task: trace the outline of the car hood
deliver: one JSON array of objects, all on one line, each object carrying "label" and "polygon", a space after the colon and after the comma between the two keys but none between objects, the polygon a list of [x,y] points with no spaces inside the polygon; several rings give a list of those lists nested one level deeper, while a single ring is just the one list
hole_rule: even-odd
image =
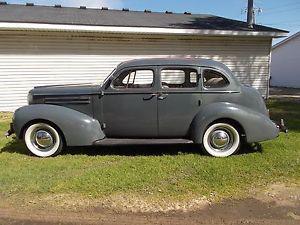
[{"label": "car hood", "polygon": [[100,92],[100,85],[90,84],[67,84],[65,85],[58,85],[44,86],[40,86],[36,87],[30,91],[30,94],[40,96],[44,96],[63,95],[88,95],[98,93]]}]

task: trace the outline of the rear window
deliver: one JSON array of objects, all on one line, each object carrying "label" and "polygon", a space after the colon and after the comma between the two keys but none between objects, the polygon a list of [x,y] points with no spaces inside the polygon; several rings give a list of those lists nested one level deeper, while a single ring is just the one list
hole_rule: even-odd
[{"label": "rear window", "polygon": [[221,73],[215,70],[209,69],[205,69],[203,72],[203,86],[206,88],[220,88],[225,87],[229,85],[229,82],[227,78]]}]

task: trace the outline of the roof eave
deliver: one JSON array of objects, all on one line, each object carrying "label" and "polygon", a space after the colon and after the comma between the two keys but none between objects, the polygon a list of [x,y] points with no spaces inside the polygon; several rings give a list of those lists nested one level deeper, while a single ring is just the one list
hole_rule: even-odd
[{"label": "roof eave", "polygon": [[281,41],[273,46],[272,45],[272,50],[273,50],[278,47],[281,46],[286,43],[290,41],[291,40],[292,40],[297,37],[300,36],[300,32],[298,32],[294,34]]},{"label": "roof eave", "polygon": [[273,37],[283,37],[287,36],[287,32],[267,31],[249,31],[227,30],[221,30],[199,29],[190,29],[172,28],[150,27],[132,27],[110,26],[96,26],[80,25],[58,24],[31,23],[20,23],[4,22],[0,22],[0,30],[16,30],[47,31],[70,32],[84,32],[117,33],[129,33],[152,34],[158,34],[181,35],[189,35],[212,36],[250,36]]}]

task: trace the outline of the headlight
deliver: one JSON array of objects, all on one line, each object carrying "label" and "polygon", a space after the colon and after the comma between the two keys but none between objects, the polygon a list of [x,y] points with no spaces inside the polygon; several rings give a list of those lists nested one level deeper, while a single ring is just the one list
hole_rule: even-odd
[{"label": "headlight", "polygon": [[27,100],[28,104],[29,105],[33,103],[33,96],[31,92],[29,92],[27,96]]}]

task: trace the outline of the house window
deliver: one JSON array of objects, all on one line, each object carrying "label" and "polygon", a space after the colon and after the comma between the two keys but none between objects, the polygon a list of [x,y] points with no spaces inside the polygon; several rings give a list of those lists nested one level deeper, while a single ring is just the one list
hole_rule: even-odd
[{"label": "house window", "polygon": [[154,76],[154,72],[151,70],[140,69],[138,70],[128,70],[121,73],[113,82],[113,87],[123,89],[128,88],[150,88],[153,86]]},{"label": "house window", "polygon": [[203,86],[206,88],[220,88],[225,87],[229,85],[229,82],[225,76],[221,73],[215,70],[209,69],[205,69],[203,72]]},{"label": "house window", "polygon": [[197,70],[189,68],[179,68],[181,69],[173,68],[167,68],[161,70],[161,83],[163,88],[194,88],[198,86],[198,82],[199,78],[197,71]]}]

